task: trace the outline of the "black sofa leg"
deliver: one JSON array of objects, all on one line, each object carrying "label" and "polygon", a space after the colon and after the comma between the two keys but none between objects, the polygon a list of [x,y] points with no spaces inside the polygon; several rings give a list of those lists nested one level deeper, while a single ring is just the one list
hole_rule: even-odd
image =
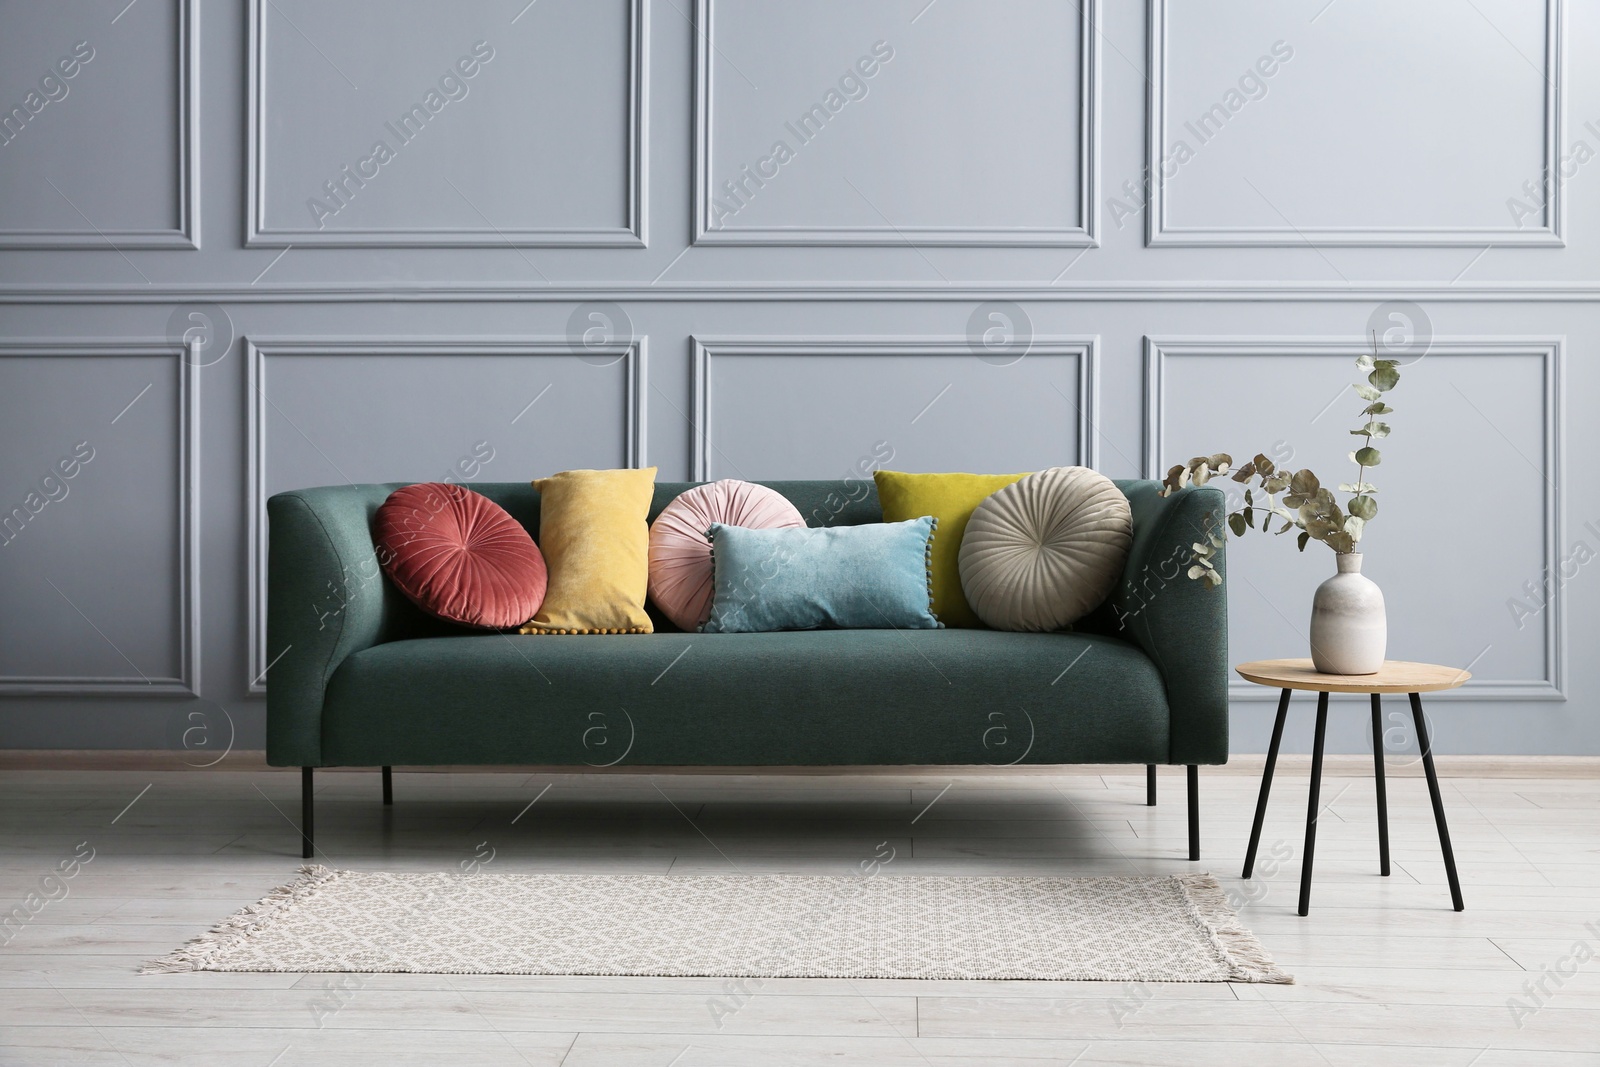
[{"label": "black sofa leg", "polygon": [[1187,803],[1188,815],[1189,859],[1194,862],[1200,860],[1199,825],[1198,765],[1187,765]]},{"label": "black sofa leg", "polygon": [[1157,800],[1157,787],[1156,764],[1149,764],[1147,767],[1147,798],[1146,802],[1147,806],[1156,806]]},{"label": "black sofa leg", "polygon": [[382,801],[385,806],[393,806],[392,768],[390,766],[382,766]]},{"label": "black sofa leg", "polygon": [[310,860],[313,856],[314,845],[313,802],[313,769],[309,767],[302,767],[302,823],[301,827],[302,845],[302,858]]}]

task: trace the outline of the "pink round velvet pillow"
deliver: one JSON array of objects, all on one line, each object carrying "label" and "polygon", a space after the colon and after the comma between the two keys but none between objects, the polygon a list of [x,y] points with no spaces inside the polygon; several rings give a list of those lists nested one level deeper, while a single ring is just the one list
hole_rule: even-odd
[{"label": "pink round velvet pillow", "polygon": [[804,520],[794,505],[777,491],[745,481],[726,479],[686,490],[665,507],[650,526],[648,593],[659,609],[682,630],[695,632],[708,616],[713,593],[713,560],[707,532],[713,522],[749,528],[804,527]]},{"label": "pink round velvet pillow", "polygon": [[376,514],[374,535],[383,569],[401,592],[425,611],[449,621],[488,628],[504,628],[523,625],[539,611],[547,588],[547,571],[543,556],[527,531],[500,506],[484,496],[452,483],[422,483],[401,488],[390,495]]}]

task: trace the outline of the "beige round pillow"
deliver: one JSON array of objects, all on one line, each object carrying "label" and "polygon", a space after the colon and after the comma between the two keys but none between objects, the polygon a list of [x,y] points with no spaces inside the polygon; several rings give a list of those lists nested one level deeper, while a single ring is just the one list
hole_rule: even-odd
[{"label": "beige round pillow", "polygon": [[1037,472],[995,492],[977,506],[966,528],[959,552],[959,573],[964,594],[981,621],[994,629],[1014,631],[1056,631],[1081,618],[1104,600],[1120,576],[1132,541],[1131,511],[1127,499],[1109,478],[1085,467],[1056,467]]}]

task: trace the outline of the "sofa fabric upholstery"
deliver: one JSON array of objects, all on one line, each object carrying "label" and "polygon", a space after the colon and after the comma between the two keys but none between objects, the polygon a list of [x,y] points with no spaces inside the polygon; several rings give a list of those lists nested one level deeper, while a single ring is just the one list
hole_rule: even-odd
[{"label": "sofa fabric upholstery", "polygon": [[[661,619],[654,635],[570,636],[556,640],[470,631],[428,618],[381,577],[371,532],[375,511],[400,483],[325,487],[277,494],[268,501],[267,754],[272,765],[312,767],[457,763],[602,765],[614,760],[630,765],[810,765],[1132,763],[1219,764],[1227,761],[1226,595],[1185,578],[1188,546],[1222,513],[1221,493],[1212,487],[1187,488],[1164,499],[1154,481],[1118,481],[1130,504],[1135,536],[1124,572],[1106,603],[1066,634],[1028,634],[977,630],[837,631],[736,635],[684,635]],[[794,504],[811,527],[882,521],[872,482],[767,481]],[[540,499],[529,483],[473,484],[537,536]],[[694,483],[656,483],[649,518]]]},{"label": "sofa fabric upholstery", "polygon": [[322,742],[324,762],[335,765],[428,764],[528,764],[771,765],[1165,762],[1169,745],[1167,711],[1161,679],[1150,660],[1130,643],[1098,635],[1029,635],[977,630],[879,630],[702,635],[678,634],[623,640],[592,636],[532,643],[498,635],[437,637],[381,644],[350,656],[336,672],[328,690]]}]

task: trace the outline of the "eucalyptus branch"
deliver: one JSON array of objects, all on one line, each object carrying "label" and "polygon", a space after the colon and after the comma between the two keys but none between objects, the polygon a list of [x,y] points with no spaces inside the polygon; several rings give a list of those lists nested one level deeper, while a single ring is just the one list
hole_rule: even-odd
[{"label": "eucalyptus branch", "polygon": [[[1192,459],[1186,464],[1174,465],[1168,472],[1161,491],[1163,497],[1189,485],[1204,485],[1213,477],[1230,474],[1234,482],[1245,483],[1244,505],[1227,514],[1227,526],[1238,537],[1257,527],[1257,513],[1263,514],[1259,528],[1267,533],[1274,519],[1282,520],[1278,536],[1298,528],[1297,546],[1302,552],[1312,538],[1326,544],[1338,554],[1354,553],[1367,523],[1377,514],[1376,487],[1366,480],[1368,469],[1378,467],[1383,457],[1373,441],[1389,436],[1390,426],[1380,418],[1395,410],[1382,399],[1399,381],[1398,361],[1376,358],[1377,346],[1374,333],[1372,353],[1357,357],[1357,369],[1366,372],[1366,380],[1353,385],[1365,405],[1360,414],[1365,423],[1349,432],[1364,439],[1362,445],[1348,455],[1358,469],[1356,482],[1339,484],[1338,492],[1351,494],[1343,511],[1333,494],[1310,469],[1280,470],[1262,452],[1235,470],[1232,456],[1224,452]],[[1194,558],[1188,574],[1211,587],[1221,583],[1214,561],[1224,542],[1214,531],[1208,531],[1205,540],[1193,544]],[[1253,492],[1258,489],[1266,496],[1266,505],[1258,504]]]}]

